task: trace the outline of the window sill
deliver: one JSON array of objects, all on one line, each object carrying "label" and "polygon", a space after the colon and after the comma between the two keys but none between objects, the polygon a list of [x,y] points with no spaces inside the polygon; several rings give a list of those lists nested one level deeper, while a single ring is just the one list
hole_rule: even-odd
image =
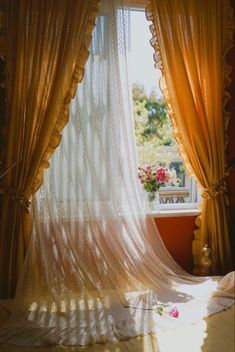
[{"label": "window sill", "polygon": [[170,217],[183,217],[192,216],[196,216],[200,215],[200,210],[197,208],[190,208],[184,209],[180,208],[182,209],[164,209],[152,210],[152,212],[147,214],[147,216],[151,216],[155,218]]}]

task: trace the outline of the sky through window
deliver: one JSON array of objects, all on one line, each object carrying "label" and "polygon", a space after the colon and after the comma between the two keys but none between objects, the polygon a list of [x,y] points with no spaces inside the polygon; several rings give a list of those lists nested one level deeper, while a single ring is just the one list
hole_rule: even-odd
[{"label": "sky through window", "polygon": [[146,20],[145,11],[131,11],[131,58],[130,56],[131,64],[131,78],[133,83],[139,82],[143,85],[147,94],[148,94],[154,89],[159,97],[163,95],[159,87],[159,80],[161,76],[161,70],[154,68],[154,62],[153,58],[154,50],[149,42],[152,36],[149,27],[150,22]]}]

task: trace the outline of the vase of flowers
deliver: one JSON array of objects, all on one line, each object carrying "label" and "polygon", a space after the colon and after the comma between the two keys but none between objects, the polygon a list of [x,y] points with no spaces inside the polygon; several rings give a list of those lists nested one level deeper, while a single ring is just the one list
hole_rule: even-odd
[{"label": "vase of flowers", "polygon": [[147,165],[142,167],[138,167],[138,177],[144,189],[147,193],[147,197],[151,208],[156,207],[156,205],[160,203],[159,190],[161,186],[165,186],[175,184],[173,183],[177,181],[176,172],[174,169],[170,169],[162,166],[154,165]]},{"label": "vase of flowers", "polygon": [[147,190],[146,194],[147,192],[147,197],[149,204],[150,208],[153,209],[157,209],[160,204],[160,195],[158,190],[154,192],[148,192]]}]

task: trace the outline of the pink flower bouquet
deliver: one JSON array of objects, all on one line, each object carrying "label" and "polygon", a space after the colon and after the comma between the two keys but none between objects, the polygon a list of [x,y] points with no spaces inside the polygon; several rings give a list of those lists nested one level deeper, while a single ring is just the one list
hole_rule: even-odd
[{"label": "pink flower bouquet", "polygon": [[169,169],[165,167],[153,165],[147,165],[149,166],[139,167],[138,170],[138,176],[140,181],[144,188],[147,192],[155,192],[159,190],[160,186],[165,186],[173,184],[177,181],[176,173],[174,169]]}]

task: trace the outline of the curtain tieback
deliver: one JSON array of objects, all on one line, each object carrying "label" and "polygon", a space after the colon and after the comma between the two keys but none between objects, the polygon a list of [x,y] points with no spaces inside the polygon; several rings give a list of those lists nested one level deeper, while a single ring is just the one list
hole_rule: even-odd
[{"label": "curtain tieback", "polygon": [[206,199],[218,197],[216,196],[220,195],[226,195],[227,193],[227,188],[226,179],[224,178],[221,180],[216,184],[204,189],[201,196]]},{"label": "curtain tieback", "polygon": [[3,191],[5,191],[9,198],[11,200],[19,204],[25,208],[27,211],[29,208],[31,203],[29,199],[28,199],[24,193],[14,188],[10,187],[6,188],[4,188]]}]

